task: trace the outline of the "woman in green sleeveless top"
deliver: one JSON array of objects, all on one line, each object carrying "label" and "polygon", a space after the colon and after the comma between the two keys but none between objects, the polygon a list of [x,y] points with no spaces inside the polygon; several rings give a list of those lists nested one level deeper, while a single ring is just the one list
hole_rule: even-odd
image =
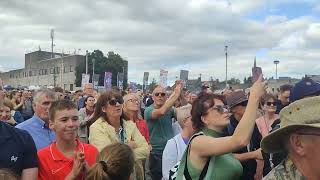
[{"label": "woman in green sleeveless top", "polygon": [[222,137],[222,132],[229,122],[229,113],[228,109],[224,104],[224,97],[219,95],[203,93],[197,98],[193,104],[192,113],[191,111],[193,125],[195,129],[204,133],[204,135],[195,137],[190,143],[190,147],[187,159],[187,166],[191,179],[198,179],[209,157],[214,157],[214,165],[212,170],[208,169],[208,173],[212,173],[211,179],[218,180],[238,180],[242,174],[242,167],[240,163],[232,154],[232,152],[247,145],[249,143],[254,126],[259,102],[261,97],[265,94],[266,85],[261,76],[251,88],[247,107],[243,116],[234,132],[233,136]]}]

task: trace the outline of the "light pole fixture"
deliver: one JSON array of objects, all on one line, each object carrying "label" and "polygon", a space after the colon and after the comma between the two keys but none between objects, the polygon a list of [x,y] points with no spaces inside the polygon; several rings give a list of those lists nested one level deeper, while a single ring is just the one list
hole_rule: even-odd
[{"label": "light pole fixture", "polygon": [[275,60],[274,63],[276,66],[276,79],[278,79],[278,76],[277,67],[280,62],[279,60]]}]

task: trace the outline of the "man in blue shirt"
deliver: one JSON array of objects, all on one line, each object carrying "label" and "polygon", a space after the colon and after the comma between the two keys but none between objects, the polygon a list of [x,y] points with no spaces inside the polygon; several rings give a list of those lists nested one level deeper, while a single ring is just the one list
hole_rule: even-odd
[{"label": "man in blue shirt", "polygon": [[54,92],[47,89],[43,89],[36,92],[34,97],[33,104],[34,113],[33,117],[26,121],[16,126],[17,128],[25,130],[31,135],[36,145],[37,150],[41,149],[51,144],[55,139],[55,135],[54,131],[50,130],[48,125],[49,119],[49,106],[50,108],[52,102],[56,100],[55,94]]}]

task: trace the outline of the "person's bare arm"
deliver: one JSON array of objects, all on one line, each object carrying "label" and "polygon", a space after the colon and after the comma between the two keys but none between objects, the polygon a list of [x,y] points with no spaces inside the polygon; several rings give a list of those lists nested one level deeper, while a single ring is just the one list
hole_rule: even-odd
[{"label": "person's bare arm", "polygon": [[254,151],[243,153],[236,153],[232,154],[236,157],[235,158],[242,162],[242,161],[251,160],[249,159],[263,160],[262,153],[261,154],[261,149],[259,149]]},{"label": "person's bare arm", "polygon": [[175,102],[179,97],[180,96],[183,85],[182,83],[177,83],[176,87],[175,87],[174,91],[171,96],[170,96],[162,107],[158,109],[154,109],[151,114],[151,118],[152,120],[156,120],[157,119],[165,114],[171,109]]},{"label": "person's bare arm", "polygon": [[38,168],[27,168],[29,169],[25,169],[22,171],[21,180],[37,180],[38,176]]}]

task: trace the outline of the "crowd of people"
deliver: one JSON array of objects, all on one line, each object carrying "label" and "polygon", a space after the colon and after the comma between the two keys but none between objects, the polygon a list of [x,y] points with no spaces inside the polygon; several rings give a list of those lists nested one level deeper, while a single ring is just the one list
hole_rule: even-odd
[{"label": "crowd of people", "polygon": [[191,92],[186,89],[182,81],[176,81],[175,85],[169,90],[159,85],[149,91],[124,91],[114,88],[99,92],[95,90],[91,84],[86,84],[83,89],[70,93],[58,87],[51,89],[6,91],[0,87],[0,144],[1,148],[0,159],[0,180],[14,179],[31,180],[57,180],[61,179],[72,180],[84,179],[91,180],[182,180],[199,179],[228,180],[287,180],[291,179],[304,180],[320,180],[320,170],[317,165],[320,159],[316,149],[320,144],[320,84],[306,77],[293,86],[282,85],[278,94],[268,92],[268,84],[260,77],[248,91],[242,89],[211,92],[208,86],[203,86],[200,92]]}]

